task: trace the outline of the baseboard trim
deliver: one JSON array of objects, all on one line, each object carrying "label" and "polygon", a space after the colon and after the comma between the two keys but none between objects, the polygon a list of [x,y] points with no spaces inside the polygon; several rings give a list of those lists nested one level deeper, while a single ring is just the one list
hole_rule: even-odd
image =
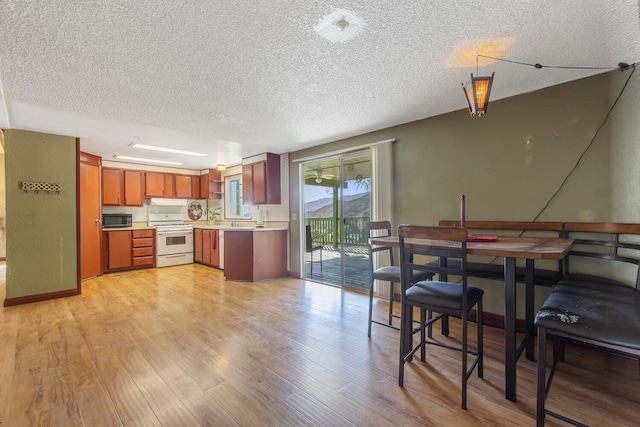
[{"label": "baseboard trim", "polygon": [[39,294],[26,296],[13,298],[9,298],[5,299],[4,303],[4,307],[14,306],[19,305],[31,303],[72,296],[80,295],[80,290],[76,288],[67,290],[48,293]]}]

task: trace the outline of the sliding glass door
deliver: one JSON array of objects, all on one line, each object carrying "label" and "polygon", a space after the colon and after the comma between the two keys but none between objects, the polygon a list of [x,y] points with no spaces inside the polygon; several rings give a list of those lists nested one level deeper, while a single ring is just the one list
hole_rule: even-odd
[{"label": "sliding glass door", "polygon": [[[305,250],[304,277],[317,281],[334,285],[369,289],[370,281],[367,254],[367,237],[366,224],[371,218],[371,158],[369,150],[356,153],[319,159],[301,165],[304,178],[303,194],[304,206],[305,241],[302,246]],[[322,251],[317,247],[322,245]]]}]

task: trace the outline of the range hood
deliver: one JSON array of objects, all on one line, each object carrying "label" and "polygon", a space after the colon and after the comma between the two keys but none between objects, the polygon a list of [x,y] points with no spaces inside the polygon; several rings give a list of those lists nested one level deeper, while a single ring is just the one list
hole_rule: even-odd
[{"label": "range hood", "polygon": [[187,202],[187,199],[162,198],[151,198],[150,201],[150,205],[159,206],[186,206]]}]

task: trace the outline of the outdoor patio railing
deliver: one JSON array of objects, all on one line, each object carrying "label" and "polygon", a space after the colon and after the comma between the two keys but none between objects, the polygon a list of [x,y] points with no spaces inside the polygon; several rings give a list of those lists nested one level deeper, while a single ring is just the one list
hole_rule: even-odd
[{"label": "outdoor patio railing", "polygon": [[[366,225],[370,221],[370,217],[350,217],[344,219],[344,246],[366,246],[368,242],[368,235]],[[336,218],[306,218],[306,225],[311,225],[311,235],[324,235],[325,245],[337,247],[340,243],[340,230]],[[317,241],[313,243],[321,243]]]}]

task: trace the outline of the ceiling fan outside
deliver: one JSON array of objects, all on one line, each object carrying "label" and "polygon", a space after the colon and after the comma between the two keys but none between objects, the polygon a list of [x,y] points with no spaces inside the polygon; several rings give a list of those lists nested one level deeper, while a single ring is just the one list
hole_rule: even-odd
[{"label": "ceiling fan outside", "polygon": [[319,170],[315,170],[314,175],[315,173],[315,182],[317,183],[321,183],[323,179],[330,179],[334,177],[336,175],[328,174],[324,174],[323,175],[322,170],[318,169]]}]

